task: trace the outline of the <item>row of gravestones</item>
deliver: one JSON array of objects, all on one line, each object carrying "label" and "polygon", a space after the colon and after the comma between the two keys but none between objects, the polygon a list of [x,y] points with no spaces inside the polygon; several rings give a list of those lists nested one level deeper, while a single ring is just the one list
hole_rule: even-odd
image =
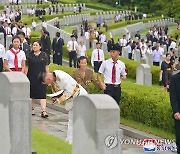
[{"label": "row of gravestones", "polygon": [[168,26],[177,24],[174,22],[174,18],[169,18],[167,19],[156,20],[148,21],[149,22],[145,24],[145,28],[153,27],[155,25],[159,26],[163,26],[167,25]]},{"label": "row of gravestones", "polygon": [[115,15],[120,14],[121,14],[121,17],[124,18],[126,14],[127,15],[130,15],[131,13],[131,11],[108,11],[104,12],[97,12],[96,15],[96,19],[101,18],[102,20],[106,20],[115,18]]},{"label": "row of gravestones", "polygon": [[63,25],[72,25],[80,23],[82,23],[83,19],[85,22],[86,20],[89,21],[91,20],[91,18],[90,14],[77,14],[79,15],[75,15],[63,16],[63,20],[61,20],[60,24]]},{"label": "row of gravestones", "polygon": [[[169,26],[177,24],[174,22],[174,18],[169,18],[167,19],[158,20],[154,21],[150,21],[147,23],[138,23],[126,26],[126,28],[121,28],[113,30],[111,30],[112,37],[113,36],[123,33],[124,34],[126,34],[128,32],[134,33],[138,31],[138,30],[141,31],[146,30],[144,29],[149,28],[155,25],[164,26]],[[162,23],[160,24],[158,23]]]},{"label": "row of gravestones", "polygon": [[[20,0],[22,1],[19,0],[19,3],[23,4],[24,3],[28,4],[32,4],[37,2],[37,0]],[[9,4],[9,1],[7,0],[1,0],[0,2],[0,6],[1,5]],[[10,0],[12,1],[14,0]],[[43,1],[44,3],[44,0]]]},{"label": "row of gravestones", "polygon": [[[80,5],[82,9],[80,10],[84,11],[82,10],[86,10],[86,8],[85,3],[81,4],[68,4],[62,5],[64,4],[60,5],[62,4],[54,5],[55,12],[57,8],[59,13],[60,11],[61,13],[63,7],[64,11],[65,12],[69,12],[74,11],[74,7],[76,7],[77,12]],[[34,8],[35,10],[37,7],[37,5],[12,5],[14,6],[10,6],[10,10],[13,11],[19,10],[19,9],[21,10],[23,14],[27,14],[28,13],[28,9]],[[47,9],[46,7],[46,12],[49,13],[49,9],[48,8],[51,8],[51,12],[53,13],[53,6],[51,5],[50,4]],[[4,8],[6,11],[7,6],[5,6]]]}]

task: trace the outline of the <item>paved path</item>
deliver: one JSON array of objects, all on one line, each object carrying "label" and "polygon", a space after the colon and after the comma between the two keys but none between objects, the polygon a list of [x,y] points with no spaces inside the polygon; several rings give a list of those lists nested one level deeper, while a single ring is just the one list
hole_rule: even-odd
[{"label": "paved path", "polygon": [[[35,128],[37,128],[47,133],[55,136],[64,140],[65,140],[67,131],[67,127],[68,115],[64,113],[58,111],[52,110],[54,109],[47,108],[47,111],[49,115],[49,118],[45,119],[40,117],[41,111],[41,109],[39,105],[36,105],[35,111],[36,115],[34,116],[32,116],[32,126]],[[122,154],[144,154],[143,149],[142,147],[139,147],[135,145],[127,145],[123,144],[123,149]],[[124,139],[132,139],[131,137],[125,136],[124,135]],[[173,154],[172,152],[160,152],[162,153]],[[158,153],[153,153],[156,154],[160,154]]]}]

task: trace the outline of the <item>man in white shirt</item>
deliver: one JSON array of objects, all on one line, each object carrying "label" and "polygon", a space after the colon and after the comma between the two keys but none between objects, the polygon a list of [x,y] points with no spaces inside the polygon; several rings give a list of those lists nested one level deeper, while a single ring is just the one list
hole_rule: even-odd
[{"label": "man in white shirt", "polygon": [[90,38],[90,31],[89,28],[87,32],[85,32],[85,39],[89,40]]},{"label": "man in white shirt", "polygon": [[76,68],[77,64],[77,58],[78,48],[78,44],[74,35],[71,35],[71,39],[67,44],[67,49],[69,52],[69,66],[72,67],[72,60],[74,64],[74,68]]},{"label": "man in white shirt", "polygon": [[18,25],[19,24],[15,23],[15,27],[13,27],[12,31],[12,35],[15,36],[17,34],[18,30]]},{"label": "man in white shirt", "polygon": [[3,60],[5,53],[5,49],[3,45],[1,43],[0,46],[0,72],[4,71],[3,70]]},{"label": "man in white shirt", "polygon": [[8,23],[7,22],[5,29],[6,33],[6,37],[8,35],[11,35],[11,28],[10,28]]},{"label": "man in white shirt", "polygon": [[[118,60],[118,57],[120,53],[120,49],[118,45],[116,44],[112,44],[110,51],[111,58],[103,62],[98,72],[98,80],[100,84],[101,89],[105,90],[104,91],[104,94],[107,94],[113,97],[117,103],[118,105],[120,101],[121,91],[121,77],[122,75],[122,80],[126,80],[126,76],[127,74],[125,70],[125,65],[122,61]],[[101,78],[102,73],[104,76],[104,83],[102,80],[102,76]]]},{"label": "man in white shirt", "polygon": [[25,23],[23,28],[22,29],[22,30],[25,34],[25,38],[28,44],[30,45],[30,40],[31,30],[27,25],[27,23]]},{"label": "man in white shirt", "polygon": [[32,27],[35,32],[36,28],[37,25],[35,20],[32,20]]},{"label": "man in white shirt", "polygon": [[171,41],[171,45],[170,43],[169,49],[174,48],[172,49],[176,48],[176,44],[172,39]]},{"label": "man in white shirt", "polygon": [[78,53],[77,58],[81,57],[82,56],[87,56],[86,51],[86,46],[85,46],[83,41],[81,41],[79,46],[78,47]]},{"label": "man in white shirt", "polygon": [[98,72],[99,69],[101,65],[104,60],[104,53],[102,49],[100,49],[101,45],[98,41],[96,44],[96,49],[93,50],[91,58],[91,64],[93,68],[94,66],[94,72]]},{"label": "man in white shirt", "polygon": [[107,39],[105,34],[102,32],[102,34],[100,36],[100,41],[101,43],[106,42],[106,38]]},{"label": "man in white shirt", "polygon": [[[52,91],[54,94],[54,96],[52,98],[53,104],[57,103],[61,103],[66,102],[65,107],[65,108],[68,112],[69,119],[68,124],[68,128],[66,141],[70,144],[72,144],[73,140],[73,103],[74,99],[80,95],[86,95],[87,93],[85,89],[80,85],[68,74],[67,73],[60,70],[56,70],[52,72],[54,73],[41,73],[39,76],[39,81],[47,85],[51,85]],[[56,93],[59,92],[62,91],[61,95]],[[56,94],[58,95],[55,95]]]},{"label": "man in white shirt", "polygon": [[123,37],[120,41],[121,47],[125,47],[127,44],[126,35],[123,35]]}]

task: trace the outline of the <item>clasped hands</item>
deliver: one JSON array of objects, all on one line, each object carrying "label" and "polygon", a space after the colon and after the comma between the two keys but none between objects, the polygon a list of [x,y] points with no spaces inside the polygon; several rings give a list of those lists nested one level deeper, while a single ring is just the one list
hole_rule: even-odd
[{"label": "clasped hands", "polygon": [[178,112],[174,114],[175,121],[176,120],[180,120],[180,113]]}]

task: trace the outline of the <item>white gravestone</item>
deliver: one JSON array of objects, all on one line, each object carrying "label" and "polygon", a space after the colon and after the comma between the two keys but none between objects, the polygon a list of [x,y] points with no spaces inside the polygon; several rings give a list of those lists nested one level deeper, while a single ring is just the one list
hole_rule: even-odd
[{"label": "white gravestone", "polygon": [[0,115],[1,119],[0,136],[0,149],[2,154],[30,154],[31,152],[31,109],[30,90],[30,86],[28,78],[23,73],[19,72],[2,72],[4,73],[0,73],[0,90],[1,88],[0,97]]},{"label": "white gravestone", "polygon": [[113,98],[107,95],[99,95],[96,94],[92,95],[88,95],[80,96],[76,99],[74,103],[73,114],[73,137],[72,154],[121,154],[121,145],[118,141],[123,138],[122,137],[122,130],[119,129],[120,117],[120,111],[119,107]]},{"label": "white gravestone", "polygon": [[136,71],[136,83],[140,85],[142,85],[151,86],[152,84],[152,78],[151,69],[149,65],[147,64],[139,64],[141,65],[137,66]]}]

